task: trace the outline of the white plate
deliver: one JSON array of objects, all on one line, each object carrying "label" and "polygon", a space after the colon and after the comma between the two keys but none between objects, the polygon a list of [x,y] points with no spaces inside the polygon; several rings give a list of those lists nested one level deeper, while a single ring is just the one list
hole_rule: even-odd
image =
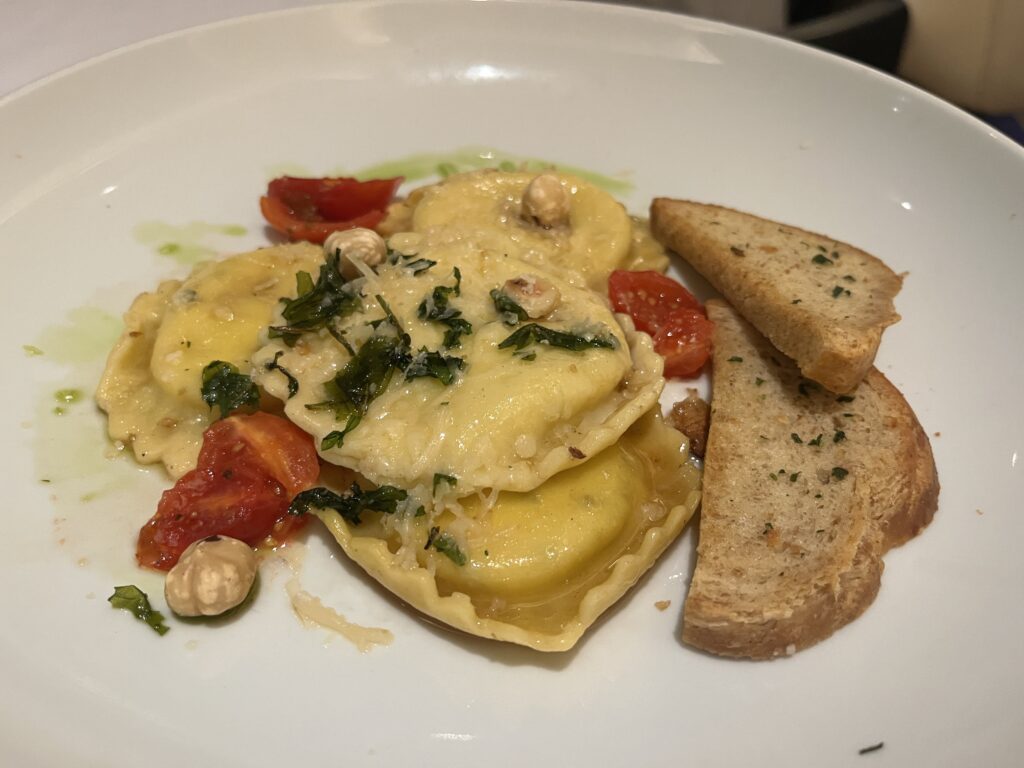
[{"label": "white plate", "polygon": [[[847,62],[760,35],[681,17],[574,3],[391,3],[343,5],[251,18],[176,34],[93,61],[0,101],[0,252],[7,275],[2,286],[6,519],[1,549],[0,764],[14,766],[103,766],[461,765],[987,765],[1019,765],[1024,714],[1024,667],[1021,663],[1024,417],[1020,390],[1024,275],[1024,153],[971,118],[905,85]],[[284,573],[267,579],[257,605],[238,622],[215,628],[177,623],[164,638],[105,604],[113,584],[135,581],[159,596],[159,581],[132,568],[132,536],[167,482],[158,473],[103,459],[102,422],[85,401],[54,417],[53,391],[64,386],[91,388],[116,316],[136,293],[186,269],[153,250],[163,240],[200,241],[222,253],[266,242],[255,202],[268,177],[288,164],[316,173],[357,168],[416,152],[439,152],[479,145],[623,175],[635,185],[624,199],[638,213],[656,193],[722,203],[831,234],[866,248],[909,276],[896,304],[905,319],[886,333],[878,365],[901,387],[933,438],[943,488],[938,515],[923,536],[889,555],[880,596],[862,618],[813,649],[773,663],[727,662],[691,651],[676,640],[694,542],[688,533],[640,585],[567,656],[543,656],[430,628],[343,562],[317,533],[311,534],[304,584],[355,621],[390,628],[396,642],[366,655],[294,620],[283,592]],[[244,225],[245,236],[155,233],[142,243],[139,223]],[[885,748],[862,758],[857,750],[882,741]]]}]

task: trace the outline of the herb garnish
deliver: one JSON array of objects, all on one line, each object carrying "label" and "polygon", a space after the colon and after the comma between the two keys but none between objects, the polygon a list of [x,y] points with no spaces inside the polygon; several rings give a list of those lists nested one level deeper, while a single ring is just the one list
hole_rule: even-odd
[{"label": "herb garnish", "polygon": [[743,361],[743,357],[739,356],[733,356],[729,358],[728,358],[727,362],[736,363],[742,363]]},{"label": "herb garnish", "polygon": [[855,397],[850,395],[840,395],[836,398],[836,402],[845,403],[853,402],[855,399]]},{"label": "herb garnish", "polygon": [[321,450],[327,450],[341,445],[345,435],[357,426],[372,401],[385,390],[395,369],[401,367],[408,359],[408,352],[400,339],[393,337],[377,336],[368,340],[333,379],[325,384],[328,400],[304,406],[312,411],[333,410],[337,421],[346,421],[345,427],[339,431],[332,431],[321,441]]},{"label": "herb garnish", "polygon": [[519,328],[498,345],[499,350],[512,347],[516,350],[520,350],[532,344],[544,344],[572,351],[580,351],[590,348],[600,348],[615,349],[619,346],[617,339],[609,334],[599,333],[580,335],[573,333],[560,331],[542,326],[535,323],[530,323]]},{"label": "herb garnish", "polygon": [[330,321],[350,315],[360,308],[362,296],[353,282],[347,282],[338,269],[339,255],[338,251],[328,255],[315,284],[308,272],[300,271],[296,277],[298,296],[294,299],[285,299],[282,315],[287,324],[280,326],[272,326],[269,330],[269,338],[282,338],[288,346],[293,346],[301,334],[329,326]]},{"label": "herb garnish", "polygon": [[834,265],[833,261],[823,254],[819,253],[812,258],[812,262],[816,264],[823,265],[833,266]]},{"label": "herb garnish", "polygon": [[345,520],[354,525],[361,524],[361,514],[368,511],[375,511],[391,514],[396,512],[398,502],[404,501],[408,496],[406,491],[390,485],[384,485],[372,490],[363,491],[357,483],[353,483],[347,495],[340,495],[324,487],[315,487],[301,492],[295,496],[288,508],[288,514],[297,515],[307,514],[310,508],[333,509]]},{"label": "herb garnish", "polygon": [[846,433],[842,430],[836,430],[833,439],[833,443],[838,443],[846,439]]},{"label": "herb garnish", "polygon": [[164,616],[158,611],[152,609],[146,594],[135,585],[115,586],[114,593],[107,599],[113,608],[128,610],[138,619],[146,623],[161,636],[171,629],[164,623]]},{"label": "herb garnish", "polygon": [[432,494],[436,495],[438,487],[442,483],[447,484],[449,488],[453,488],[457,485],[458,479],[454,476],[436,472],[433,477]]},{"label": "herb garnish", "polygon": [[237,367],[230,363],[216,360],[204,367],[202,374],[201,397],[211,410],[216,406],[219,410],[219,418],[223,418],[242,407],[256,407],[259,403],[259,391],[249,376],[240,373]]},{"label": "herb garnish", "polygon": [[791,433],[791,438],[793,442],[798,444],[802,444],[803,442],[802,438],[796,433]]},{"label": "herb garnish", "polygon": [[432,320],[448,327],[442,343],[445,348],[451,348],[461,345],[461,336],[472,334],[472,326],[468,321],[461,317],[461,311],[450,306],[450,300],[452,296],[458,297],[461,293],[461,273],[458,267],[453,267],[453,273],[456,283],[452,286],[437,285],[428,297],[421,302],[418,308],[418,318],[426,320]]},{"label": "herb garnish", "polygon": [[426,377],[438,379],[444,385],[450,385],[454,380],[456,371],[461,369],[464,364],[464,359],[452,356],[446,356],[437,351],[427,351],[424,347],[411,360],[404,371],[406,380]]},{"label": "herb garnish", "polygon": [[732,254],[738,257],[742,257],[745,256],[745,250],[735,245],[729,247]]},{"label": "herb garnish", "polygon": [[823,434],[819,433],[815,439],[808,441],[808,445],[819,447],[821,446],[821,442],[822,440]]},{"label": "herb garnish", "polygon": [[838,480],[842,480],[850,473],[847,469],[840,467],[833,467],[831,471],[831,475]]},{"label": "herb garnish", "polygon": [[837,298],[845,293],[846,297],[852,295],[850,290],[842,288],[842,286],[836,285],[832,290],[831,294],[833,298]]},{"label": "herb garnish", "polygon": [[428,549],[432,546],[437,551],[446,556],[458,566],[464,566],[468,559],[458,546],[453,537],[446,533],[440,533],[440,529],[435,526],[430,528],[424,549]]},{"label": "herb garnish", "polygon": [[496,288],[490,291],[490,296],[497,312],[502,315],[502,322],[506,325],[512,327],[523,321],[529,319],[527,312],[506,293]]},{"label": "herb garnish", "polygon": [[283,355],[284,351],[277,351],[272,361],[271,360],[264,364],[264,368],[268,371],[277,370],[283,374],[287,380],[288,384],[288,395],[289,399],[297,394],[299,390],[299,382],[290,372],[283,367],[279,365],[278,361]]}]

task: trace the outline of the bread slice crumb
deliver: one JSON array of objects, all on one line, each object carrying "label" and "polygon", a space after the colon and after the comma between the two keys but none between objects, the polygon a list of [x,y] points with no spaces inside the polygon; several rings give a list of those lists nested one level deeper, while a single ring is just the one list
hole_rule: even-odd
[{"label": "bread slice crumb", "polygon": [[714,324],[712,415],[706,456],[697,564],[684,607],[683,641],[720,655],[761,659],[792,654],[823,639],[861,614],[874,599],[880,584],[883,553],[917,534],[932,518],[937,505],[938,481],[928,438],[904,398],[878,370],[870,369],[861,385],[847,395],[836,395],[802,376],[798,368],[723,301],[710,300],[706,309]]}]

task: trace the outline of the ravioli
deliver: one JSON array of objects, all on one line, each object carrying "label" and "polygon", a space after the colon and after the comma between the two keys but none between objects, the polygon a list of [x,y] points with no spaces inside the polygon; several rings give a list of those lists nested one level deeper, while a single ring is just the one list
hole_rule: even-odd
[{"label": "ravioli", "polygon": [[[536,267],[501,253],[481,250],[472,239],[453,239],[421,248],[416,257],[437,263],[418,274],[402,263],[386,265],[362,278],[360,310],[344,319],[336,330],[357,347],[369,337],[395,333],[385,321],[385,303],[411,341],[411,347],[459,357],[461,367],[448,386],[433,378],[407,378],[396,372],[384,391],[377,393],[358,425],[335,447],[323,448],[323,441],[345,426],[330,409],[316,409],[330,397],[325,386],[351,360],[351,353],[328,331],[303,335],[291,348],[284,340],[273,340],[256,355],[255,378],[266,391],[285,402],[286,416],[317,439],[325,460],[351,469],[374,482],[408,489],[430,487],[436,474],[454,477],[460,497],[484,489],[526,491],[614,443],[628,427],[655,404],[663,386],[662,362],[645,335],[634,333],[627,318],[616,319],[599,296],[552,275],[546,277],[561,293],[560,305],[539,323],[554,330],[608,338],[610,348],[590,348],[574,351],[537,344],[518,351],[500,346],[518,328],[507,325],[489,293],[511,279],[538,271]],[[419,307],[438,286],[454,286],[459,271],[459,295],[449,299],[473,329],[451,348],[444,349],[445,324],[420,318]],[[275,359],[299,384],[297,394],[289,398],[287,378],[263,364]]]},{"label": "ravioli", "polygon": [[205,429],[211,424],[210,410],[201,398],[201,370],[213,360],[223,360],[247,371],[253,353],[260,347],[260,336],[272,318],[281,296],[295,296],[295,272],[313,269],[323,257],[321,248],[307,244],[267,248],[196,266],[186,281],[163,281],[155,292],[140,294],[124,316],[125,330],[110,355],[96,394],[97,403],[108,415],[108,435],[131,446],[138,461],[145,464],[162,462],[174,479],[194,468]]},{"label": "ravioli", "polygon": [[[349,557],[402,600],[435,619],[472,634],[527,646],[542,651],[568,651],[598,616],[626,592],[679,534],[699,504],[699,472],[689,459],[688,445],[680,433],[666,426],[655,409],[634,424],[618,442],[587,462],[557,475],[529,493],[500,493],[491,507],[478,497],[462,500],[457,512],[447,510],[437,517],[372,513],[355,527],[330,510],[316,512]],[[424,548],[432,527],[454,537],[465,560],[462,566],[432,547]]]},{"label": "ravioli", "polygon": [[411,215],[412,231],[424,234],[444,233],[449,237],[472,241],[478,248],[510,255],[604,293],[610,272],[630,264],[633,239],[633,223],[621,204],[603,190],[571,176],[556,174],[571,198],[568,227],[547,229],[528,222],[521,213],[524,190],[536,174],[524,172],[484,171],[456,175],[423,190]]}]

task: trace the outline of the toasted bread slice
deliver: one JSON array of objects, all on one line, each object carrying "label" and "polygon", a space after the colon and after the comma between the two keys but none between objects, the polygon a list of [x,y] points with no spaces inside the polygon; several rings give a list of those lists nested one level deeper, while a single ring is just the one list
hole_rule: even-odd
[{"label": "toasted bread slice", "polygon": [[852,246],[818,234],[718,206],[657,197],[651,205],[651,227],[656,238],[691,264],[750,322],[780,350],[795,360],[804,375],[836,393],[848,392],[860,382],[871,367],[884,329],[900,319],[892,304],[903,281],[880,260]]},{"label": "toasted bread slice", "polygon": [[716,654],[759,659],[789,654],[820,641],[861,614],[874,599],[880,584],[883,553],[917,534],[934,516],[939,486],[929,441],[902,394],[876,369],[870,369],[862,383],[849,395],[837,396],[801,376],[798,368],[724,302],[712,299],[706,306],[715,328],[711,427],[707,446],[697,564],[684,609],[683,641]]}]

